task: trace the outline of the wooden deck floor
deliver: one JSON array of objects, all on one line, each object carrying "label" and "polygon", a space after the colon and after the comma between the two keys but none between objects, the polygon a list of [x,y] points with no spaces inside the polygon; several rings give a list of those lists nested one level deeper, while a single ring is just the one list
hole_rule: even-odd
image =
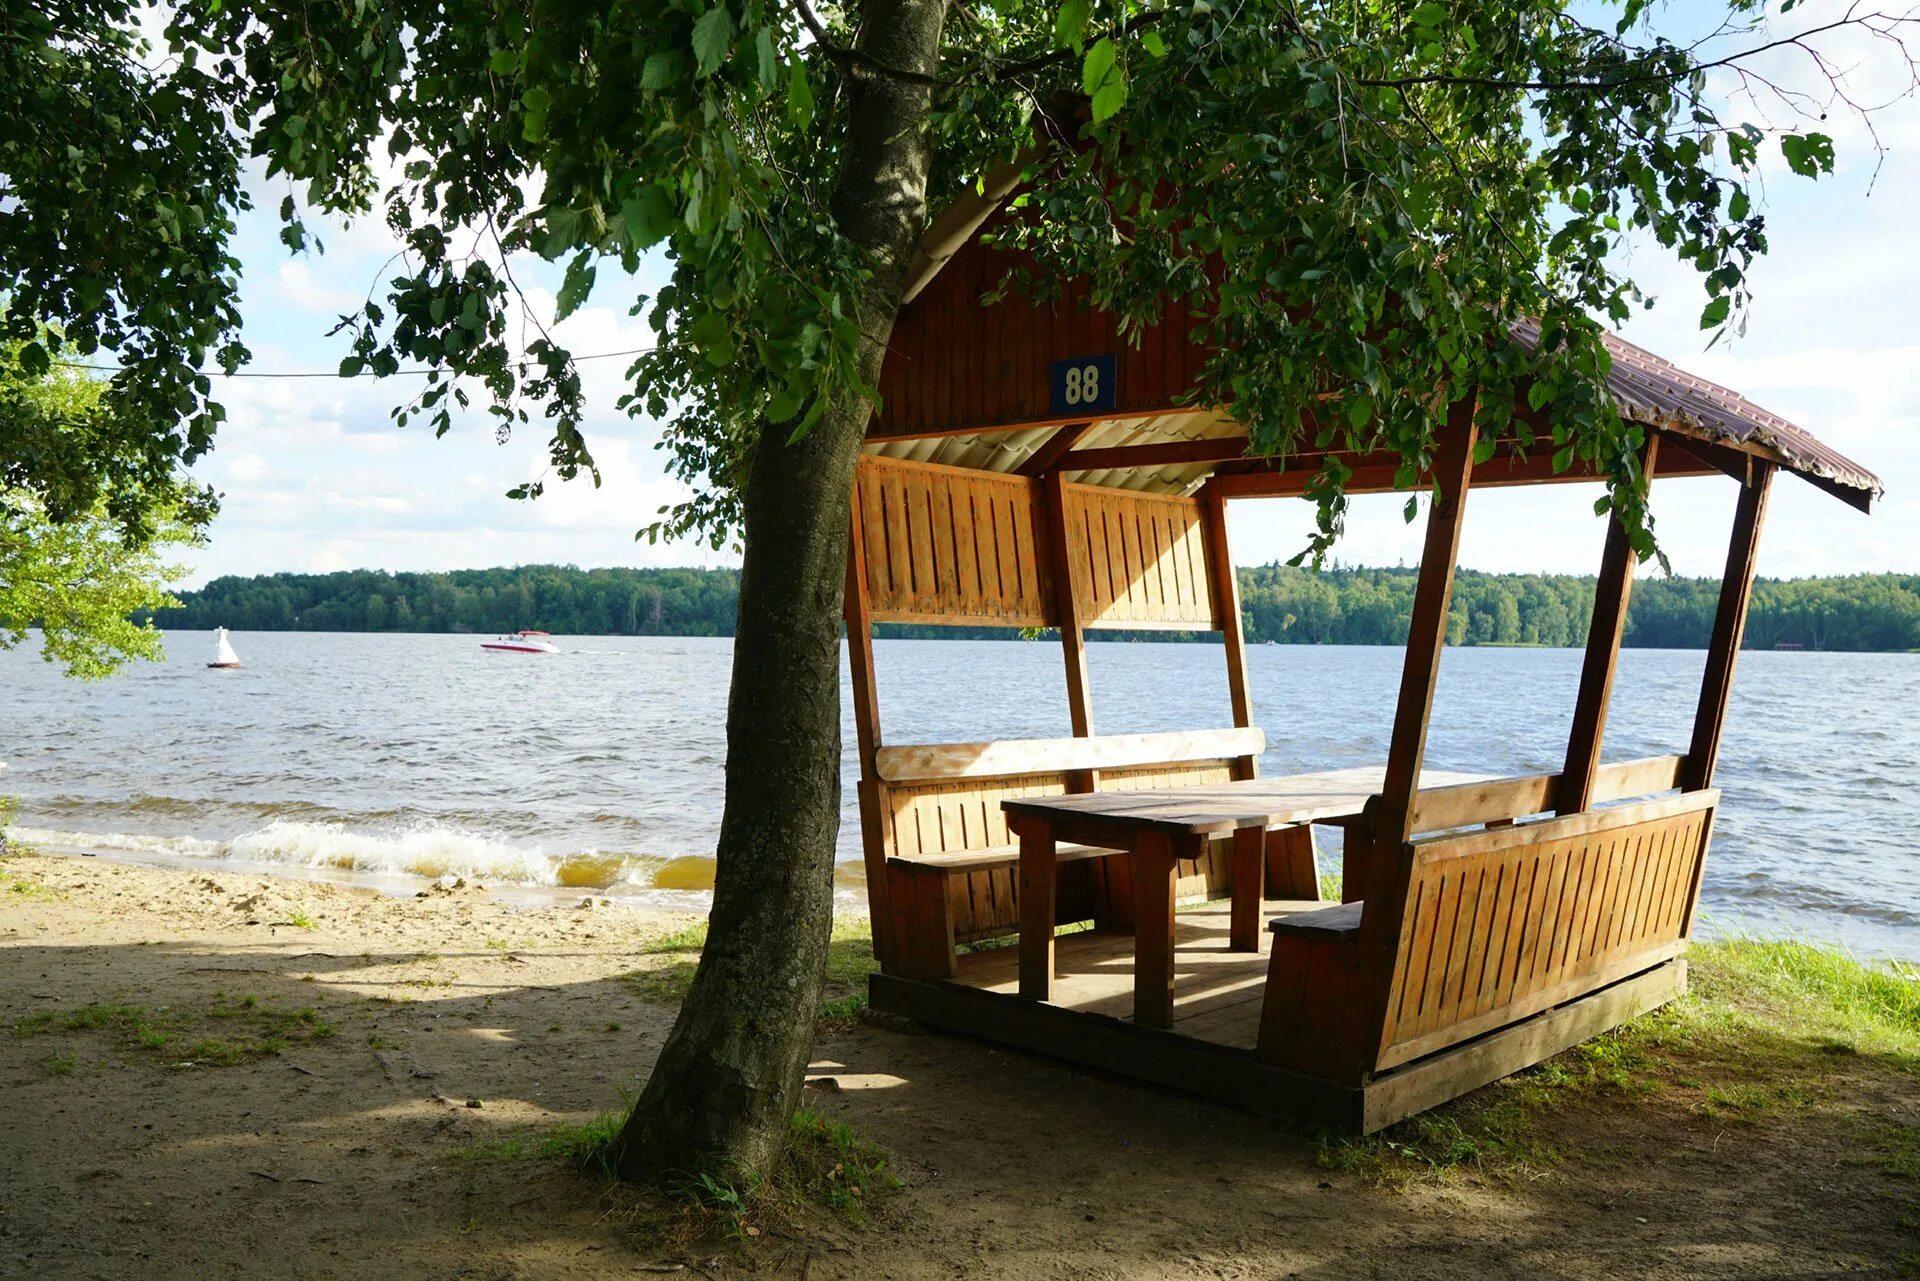
[{"label": "wooden deck floor", "polygon": [[[1181,908],[1176,917],[1174,1033],[1249,1051],[1256,1042],[1271,934],[1263,929],[1259,955],[1228,949],[1229,903],[1224,899]],[[1130,1020],[1133,1006],[1133,935],[1118,931],[1095,931],[1060,936],[1056,942],[1056,978],[1053,1005]],[[1015,996],[1018,990],[1018,947],[1004,946],[959,956],[958,982],[983,990]],[[1285,913],[1331,906],[1326,903],[1271,901],[1263,906],[1263,921]]]}]

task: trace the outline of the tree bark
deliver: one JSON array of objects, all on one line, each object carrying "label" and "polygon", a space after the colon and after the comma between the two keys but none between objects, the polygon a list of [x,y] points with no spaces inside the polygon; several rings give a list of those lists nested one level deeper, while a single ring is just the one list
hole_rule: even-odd
[{"label": "tree bark", "polygon": [[[726,791],[707,941],[691,987],[643,1093],[616,1140],[614,1155],[623,1178],[654,1181],[701,1173],[734,1180],[770,1173],[780,1158],[810,1053],[831,931],[833,869],[840,815],[840,633],[851,485],[871,406],[859,396],[835,397],[806,438],[790,444],[783,424],[763,424],[743,498],[744,548],[727,731]],[[851,106],[832,203],[840,230],[867,252],[874,274],[859,306],[861,376],[874,386],[900,304],[904,274],[926,220],[929,88],[876,67],[934,74],[948,0],[872,0],[863,7],[857,60],[843,59]]]}]

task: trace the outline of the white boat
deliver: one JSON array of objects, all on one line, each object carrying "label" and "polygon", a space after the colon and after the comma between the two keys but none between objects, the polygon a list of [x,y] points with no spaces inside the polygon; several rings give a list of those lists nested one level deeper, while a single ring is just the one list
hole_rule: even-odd
[{"label": "white boat", "polygon": [[559,654],[561,650],[547,638],[549,634],[543,631],[521,630],[492,640],[480,642],[483,649],[501,652],[536,654]]},{"label": "white boat", "polygon": [[228,638],[229,634],[225,627],[216,628],[216,659],[206,665],[212,669],[237,669],[242,665]]}]

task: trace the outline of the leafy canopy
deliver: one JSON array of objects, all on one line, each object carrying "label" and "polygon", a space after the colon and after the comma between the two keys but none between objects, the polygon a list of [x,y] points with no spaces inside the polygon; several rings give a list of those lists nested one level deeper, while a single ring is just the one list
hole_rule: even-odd
[{"label": "leafy canopy", "polygon": [[[1712,55],[1647,33],[1642,2],[1576,8],[1566,0],[1256,0],[1216,5],[1207,0],[923,0],[946,17],[941,65],[930,78],[862,51],[859,7],[762,0],[617,0],[596,4],[483,0],[187,0],[173,9],[170,61],[136,51],[125,4],[66,9],[4,42],[9,68],[33,73],[8,106],[74,115],[45,145],[0,139],[19,204],[0,228],[4,286],[87,345],[109,341],[148,371],[167,359],[190,454],[216,412],[184,370],[206,354],[236,361],[226,240],[245,197],[233,177],[240,139],[289,190],[280,208],[291,248],[311,247],[306,210],[381,215],[407,246],[404,259],[347,324],[355,341],[343,375],[431,365],[426,389],[396,411],[444,430],[475,399],[508,431],[540,423],[560,477],[593,469],[572,357],[522,306],[510,261],[520,251],[565,264],[561,317],[600,288],[651,320],[659,345],[634,363],[626,409],[666,419],[671,465],[697,492],[649,532],[725,538],[739,519],[738,486],[763,421],[804,432],[834,397],[873,397],[854,360],[872,273],[832,204],[843,148],[860,144],[846,89],[860,76],[932,81],[933,208],[1010,161],[1027,172],[1007,240],[1033,253],[1035,270],[1006,284],[1042,293],[1068,272],[1090,280],[1095,301],[1137,327],[1184,295],[1213,354],[1191,396],[1233,406],[1266,451],[1393,449],[1412,488],[1431,454],[1443,403],[1478,385],[1483,456],[1500,447],[1598,463],[1643,555],[1654,549],[1636,460],[1639,438],[1604,399],[1600,328],[1644,301],[1616,251],[1629,234],[1646,234],[1703,275],[1710,297],[1703,328],[1737,326],[1765,228],[1749,190],[1764,145],[1809,177],[1833,166],[1828,138],[1722,121],[1707,94]],[[72,246],[38,242],[12,224],[72,203],[56,186],[71,168],[89,193]],[[1329,461],[1318,484],[1322,551],[1341,531],[1343,466]],[[672,264],[671,282],[649,299],[617,280],[652,250]],[[1541,322],[1537,346],[1508,340],[1525,317]],[[32,186],[13,177],[14,157],[31,154]],[[82,88],[114,115],[74,109]],[[91,253],[104,294],[82,280]]]},{"label": "leafy canopy", "polygon": [[[131,659],[160,657],[160,634],[148,623],[130,621],[134,613],[179,604],[164,588],[183,572],[162,559],[169,548],[194,542],[206,514],[205,495],[172,476],[156,485],[115,475],[110,467],[87,470],[87,459],[112,459],[111,448],[125,422],[104,383],[71,370],[49,369],[35,376],[24,371],[19,344],[0,345],[0,410],[9,429],[8,445],[30,445],[0,457],[0,649],[18,645],[35,625],[42,629],[41,657],[64,665],[68,675],[91,679],[107,676]],[[11,432],[22,424],[31,429],[16,441]]]}]

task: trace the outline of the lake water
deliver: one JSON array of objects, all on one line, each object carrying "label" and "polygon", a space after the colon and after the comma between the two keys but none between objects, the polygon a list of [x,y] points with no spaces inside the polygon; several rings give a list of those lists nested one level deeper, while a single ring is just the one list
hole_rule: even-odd
[{"label": "lake water", "polygon": [[[93,687],[65,680],[27,647],[0,655],[0,791],[21,797],[18,834],[32,843],[150,861],[205,863],[351,879],[402,892],[444,873],[548,895],[565,888],[695,909],[704,904],[721,799],[729,640],[562,637],[560,656],[483,654],[474,636],[238,633],[244,668],[209,672],[210,635],[170,633],[169,657]],[[1835,940],[1864,955],[1920,959],[1920,655],[1744,654],[1719,766],[1724,798],[1705,881],[1705,927]],[[1059,648],[1048,642],[881,641],[875,646],[885,738],[895,744],[1068,734]],[[1573,650],[1452,649],[1444,657],[1428,764],[1491,773],[1531,773],[1559,768],[1581,659]],[[1270,737],[1263,774],[1381,762],[1402,654],[1387,648],[1259,646],[1248,653],[1257,722]],[[1098,732],[1209,728],[1228,724],[1224,661],[1217,644],[1092,644],[1089,651]],[[1685,750],[1704,654],[1628,649],[1622,657],[1605,757],[1614,760]],[[850,725],[839,876],[848,902],[862,904]]]}]

